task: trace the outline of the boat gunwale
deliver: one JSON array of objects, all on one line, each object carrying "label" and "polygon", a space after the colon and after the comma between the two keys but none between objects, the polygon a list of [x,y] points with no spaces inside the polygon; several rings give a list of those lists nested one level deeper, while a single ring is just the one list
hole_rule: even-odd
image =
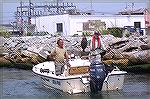
[{"label": "boat gunwale", "polygon": [[61,78],[57,78],[60,77],[62,76],[60,76],[56,77],[58,76],[52,77],[47,75],[43,75],[35,72],[34,73],[40,76],[42,76],[54,79],[60,80],[64,80],[77,79],[83,77],[84,78],[85,77],[89,77],[88,73],[87,75],[74,76],[70,77],[69,76]]},{"label": "boat gunwale", "polygon": [[[68,77],[70,76],[67,77],[59,78],[57,78],[61,76],[56,77],[58,76],[52,77],[47,75],[43,75],[35,72],[33,70],[34,73],[40,76],[42,76],[54,79],[61,80],[68,80],[73,79],[77,79],[81,78],[79,79],[86,77],[90,77],[90,75],[89,74],[76,76]],[[110,76],[119,75],[123,75],[127,74],[127,72],[123,72],[123,73],[116,74],[115,72],[115,74],[111,73],[113,74],[110,73],[106,76]]]}]

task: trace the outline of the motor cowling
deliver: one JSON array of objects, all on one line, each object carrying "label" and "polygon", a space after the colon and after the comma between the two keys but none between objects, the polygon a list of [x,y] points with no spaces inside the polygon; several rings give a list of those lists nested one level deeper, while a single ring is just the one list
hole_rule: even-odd
[{"label": "motor cowling", "polygon": [[98,93],[96,92],[101,91],[103,84],[104,81],[106,77],[106,73],[105,66],[104,64],[98,61],[95,61],[91,63],[90,66],[90,86],[91,92]]}]

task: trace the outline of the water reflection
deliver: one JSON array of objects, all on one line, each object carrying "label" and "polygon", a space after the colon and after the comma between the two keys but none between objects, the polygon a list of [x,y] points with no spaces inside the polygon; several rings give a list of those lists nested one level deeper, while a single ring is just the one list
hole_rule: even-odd
[{"label": "water reflection", "polygon": [[61,91],[50,88],[46,88],[43,86],[42,86],[40,78],[30,71],[15,69],[11,69],[1,68],[0,71],[1,75],[0,76],[0,83],[1,87],[0,91],[2,99],[21,99],[19,98],[28,99],[51,99],[52,97],[64,99],[70,98],[73,99],[117,99],[115,98],[124,99],[147,99],[150,97],[150,75],[140,75],[130,74],[126,75],[123,89],[122,90],[114,91],[104,91],[100,93],[92,95],[93,94],[88,93],[76,94],[72,95],[65,93],[64,93]]}]

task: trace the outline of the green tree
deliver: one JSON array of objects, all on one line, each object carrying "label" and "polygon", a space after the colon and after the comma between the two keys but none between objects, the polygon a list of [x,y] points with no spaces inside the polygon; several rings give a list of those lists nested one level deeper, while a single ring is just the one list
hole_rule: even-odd
[{"label": "green tree", "polygon": [[0,36],[6,37],[10,37],[11,36],[11,32],[8,32],[5,28],[1,27],[0,28]]},{"label": "green tree", "polygon": [[28,31],[27,36],[32,36],[32,34],[33,33],[29,32]]},{"label": "green tree", "polygon": [[101,32],[100,33],[103,35],[111,34],[109,32],[109,30],[105,29],[104,29],[99,31]]},{"label": "green tree", "polygon": [[115,27],[113,28],[108,28],[109,33],[114,36],[117,37],[122,37],[122,33],[123,29],[121,28]]}]

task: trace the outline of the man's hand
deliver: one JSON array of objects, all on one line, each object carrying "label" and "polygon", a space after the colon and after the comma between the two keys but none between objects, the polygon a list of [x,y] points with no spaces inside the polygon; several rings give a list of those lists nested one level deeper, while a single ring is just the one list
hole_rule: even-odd
[{"label": "man's hand", "polygon": [[69,68],[72,66],[68,63],[67,66]]},{"label": "man's hand", "polygon": [[71,66],[68,59],[67,61],[66,59],[66,64],[69,69]]}]

